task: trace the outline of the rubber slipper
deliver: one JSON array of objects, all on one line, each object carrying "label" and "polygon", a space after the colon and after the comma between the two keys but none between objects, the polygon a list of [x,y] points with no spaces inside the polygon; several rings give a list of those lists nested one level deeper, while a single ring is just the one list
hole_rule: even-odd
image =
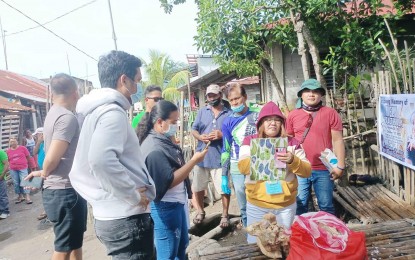
[{"label": "rubber slipper", "polygon": [[24,199],[17,199],[15,202],[15,204],[18,204],[24,201],[26,199],[22,198]]},{"label": "rubber slipper", "polygon": [[220,225],[219,225],[222,229],[226,228],[230,226],[230,223],[229,216],[221,216],[221,218]]},{"label": "rubber slipper", "polygon": [[193,220],[193,223],[196,225],[202,223],[205,218],[206,213],[204,211],[202,212],[197,213],[197,214]]},{"label": "rubber slipper", "polygon": [[37,218],[39,220],[45,219],[47,216],[47,214],[45,213],[40,214]]},{"label": "rubber slipper", "polygon": [[26,203],[27,204],[31,204],[34,203],[30,200],[27,200]]}]

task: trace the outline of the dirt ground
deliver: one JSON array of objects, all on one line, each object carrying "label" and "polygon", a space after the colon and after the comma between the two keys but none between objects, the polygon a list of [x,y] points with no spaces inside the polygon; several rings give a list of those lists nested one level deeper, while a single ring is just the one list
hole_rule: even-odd
[{"label": "dirt ground", "polygon": [[[40,191],[32,195],[33,204],[29,205],[24,203],[14,204],[16,197],[13,190],[13,186],[8,186],[8,191],[10,204],[9,205],[11,216],[4,220],[0,220],[0,260],[5,260],[50,259],[53,252],[53,244],[54,236],[52,228],[45,230],[38,230],[39,222],[36,217],[42,212],[43,208]],[[104,247],[96,237],[95,234],[92,221],[88,221],[87,231],[84,236],[83,255],[85,260],[101,260],[110,259],[106,254]],[[218,241],[223,246],[241,244],[246,242],[245,234],[243,230],[235,230]],[[205,209],[207,215],[214,213],[220,213],[222,208],[222,203],[218,201],[212,206],[207,206]],[[239,215],[239,209],[235,197],[231,196],[230,214]],[[193,219],[194,212],[190,214]]]},{"label": "dirt ground", "polygon": [[[6,220],[0,220],[0,260],[5,260],[50,259],[53,252],[53,247],[54,235],[51,227],[46,230],[38,230],[39,222],[36,217],[42,212],[43,208],[40,191],[32,195],[33,204],[28,205],[24,202],[19,204],[14,203],[16,197],[14,193],[13,186],[8,186],[9,202],[9,206],[11,215]],[[83,254],[85,259],[110,259],[106,254],[104,246],[99,241],[94,234],[93,224],[89,222],[84,237]]]}]

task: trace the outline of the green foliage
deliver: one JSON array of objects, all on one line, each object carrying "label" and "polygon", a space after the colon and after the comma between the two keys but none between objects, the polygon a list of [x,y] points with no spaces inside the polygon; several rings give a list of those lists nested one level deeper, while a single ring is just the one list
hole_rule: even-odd
[{"label": "green foliage", "polygon": [[163,8],[166,13],[171,13],[173,8],[173,5],[176,5],[181,4],[186,2],[186,0],[159,0],[162,8]]},{"label": "green foliage", "polygon": [[286,43],[290,42],[289,38],[293,39],[293,31],[289,26],[276,23],[283,15],[279,8],[279,1],[267,0],[254,0],[250,1],[238,0],[199,0],[199,11],[197,21],[197,30],[198,34],[195,38],[197,46],[205,53],[212,53],[216,61],[224,72],[236,71],[239,76],[249,76],[261,73],[260,63],[264,60],[269,60],[269,56],[266,50],[266,45],[272,43],[277,37]]},{"label": "green foliage", "polygon": [[167,54],[154,50],[149,51],[150,62],[144,62],[144,67],[145,73],[149,80],[143,81],[143,86],[146,87],[150,85],[156,85],[160,86],[163,90],[163,96],[168,100],[173,101],[177,101],[180,97],[180,93],[177,88],[186,84],[187,84],[190,73],[187,68],[188,66],[181,62],[176,62],[172,60]]}]

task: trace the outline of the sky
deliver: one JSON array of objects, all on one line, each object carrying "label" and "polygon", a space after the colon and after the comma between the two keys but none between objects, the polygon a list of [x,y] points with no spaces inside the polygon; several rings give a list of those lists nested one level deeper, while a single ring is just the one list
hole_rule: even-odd
[{"label": "sky", "polygon": [[[0,0],[0,18],[5,34],[7,59],[9,71],[40,78],[47,78],[57,73],[64,72],[76,77],[89,80],[93,82],[94,87],[99,87],[97,64],[99,57],[115,48],[112,31],[108,0]],[[148,60],[148,49],[154,49],[168,54],[175,61],[187,62],[186,54],[198,54],[193,38],[196,34],[196,22],[197,8],[193,0],[189,0],[184,4],[174,7],[172,14],[165,14],[158,0],[111,0],[111,6],[118,49]],[[97,60],[95,60],[80,52],[42,27],[15,34],[14,33],[38,25],[4,3],[5,2],[11,5],[34,20],[42,24],[83,5],[87,5],[44,26]],[[0,51],[0,69],[6,70],[4,51]]]}]

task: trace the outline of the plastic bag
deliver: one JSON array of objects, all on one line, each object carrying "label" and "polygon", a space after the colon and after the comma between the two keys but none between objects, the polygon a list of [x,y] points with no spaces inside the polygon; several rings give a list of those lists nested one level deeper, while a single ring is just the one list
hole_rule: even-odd
[{"label": "plastic bag", "polygon": [[331,260],[340,260],[344,259],[351,260],[358,260],[367,259],[367,254],[365,240],[365,234],[362,232],[356,232],[352,231],[340,220],[328,213],[322,211],[318,212],[307,213],[296,217],[295,221],[291,228],[290,248],[290,252],[287,259],[292,260],[314,259]]}]

